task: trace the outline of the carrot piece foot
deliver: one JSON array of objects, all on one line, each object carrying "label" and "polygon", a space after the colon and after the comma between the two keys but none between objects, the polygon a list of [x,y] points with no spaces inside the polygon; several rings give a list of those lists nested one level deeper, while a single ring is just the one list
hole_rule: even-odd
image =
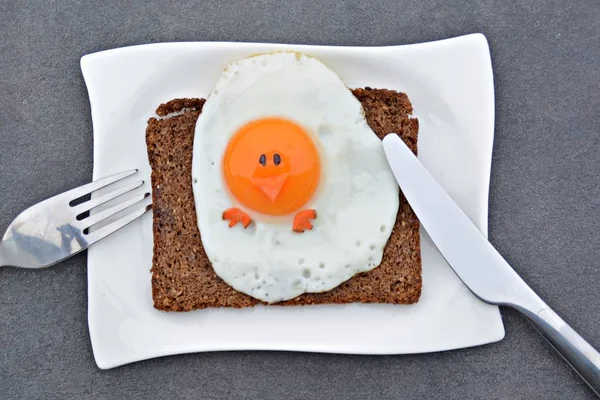
[{"label": "carrot piece foot", "polygon": [[230,221],[228,225],[230,228],[234,226],[238,223],[242,223],[243,227],[246,228],[249,226],[252,220],[247,214],[238,208],[230,208],[225,210],[222,215],[222,219]]},{"label": "carrot piece foot", "polygon": [[294,218],[293,225],[293,229],[292,227],[293,232],[300,233],[304,232],[306,229],[310,230],[314,227],[310,221],[312,219],[316,219],[317,215],[315,209],[310,209],[308,210],[303,210],[297,213]]}]

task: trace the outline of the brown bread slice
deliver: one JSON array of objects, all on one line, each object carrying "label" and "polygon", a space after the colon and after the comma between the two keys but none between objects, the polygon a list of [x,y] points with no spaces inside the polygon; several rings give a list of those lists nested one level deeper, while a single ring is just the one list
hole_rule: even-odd
[{"label": "brown bread slice", "polygon": [[[204,103],[204,99],[176,99],[159,106],[155,113],[164,119],[150,118],[146,132],[148,156],[152,170],[153,224],[154,243],[152,267],[152,292],[155,309],[171,311],[185,311],[210,307],[249,307],[261,302],[233,289],[216,275],[204,251],[198,229],[191,180],[192,149],[195,124]],[[399,210],[394,228],[385,249],[382,263],[374,270],[357,275],[334,289],[325,293],[306,294],[276,305],[298,305],[359,302],[372,303],[412,304],[418,301],[421,291],[421,261],[418,220],[401,194]],[[417,150],[418,120],[410,117],[412,106],[406,94],[384,89],[366,88],[352,90],[355,97],[362,103],[368,124],[380,138],[390,132],[398,132],[415,154]]]}]

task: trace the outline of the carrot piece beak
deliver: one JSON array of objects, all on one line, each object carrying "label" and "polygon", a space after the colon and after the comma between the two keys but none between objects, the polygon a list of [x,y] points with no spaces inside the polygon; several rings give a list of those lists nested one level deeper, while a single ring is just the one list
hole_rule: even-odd
[{"label": "carrot piece beak", "polygon": [[255,186],[273,202],[278,197],[285,182],[287,177],[286,175],[279,175],[275,176],[265,177],[251,179],[254,186]]}]

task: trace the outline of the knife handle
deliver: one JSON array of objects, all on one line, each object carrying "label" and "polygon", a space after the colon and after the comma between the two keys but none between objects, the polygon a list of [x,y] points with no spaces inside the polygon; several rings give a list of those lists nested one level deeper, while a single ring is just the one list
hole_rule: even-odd
[{"label": "knife handle", "polygon": [[544,308],[540,311],[536,313],[530,311],[519,307],[515,307],[527,317],[534,326],[574,369],[586,382],[599,397],[600,395],[600,354],[586,341],[550,308]]}]

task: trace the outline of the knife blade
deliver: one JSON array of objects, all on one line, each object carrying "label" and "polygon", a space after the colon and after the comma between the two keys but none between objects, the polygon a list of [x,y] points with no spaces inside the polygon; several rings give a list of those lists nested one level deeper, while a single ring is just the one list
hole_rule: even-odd
[{"label": "knife blade", "polygon": [[442,255],[464,284],[481,300],[491,304],[510,306],[523,313],[538,330],[581,376],[596,394],[600,396],[600,354],[557,315],[519,276],[415,156],[398,135],[389,133],[383,140],[384,151],[390,167],[405,197],[425,230]]}]

